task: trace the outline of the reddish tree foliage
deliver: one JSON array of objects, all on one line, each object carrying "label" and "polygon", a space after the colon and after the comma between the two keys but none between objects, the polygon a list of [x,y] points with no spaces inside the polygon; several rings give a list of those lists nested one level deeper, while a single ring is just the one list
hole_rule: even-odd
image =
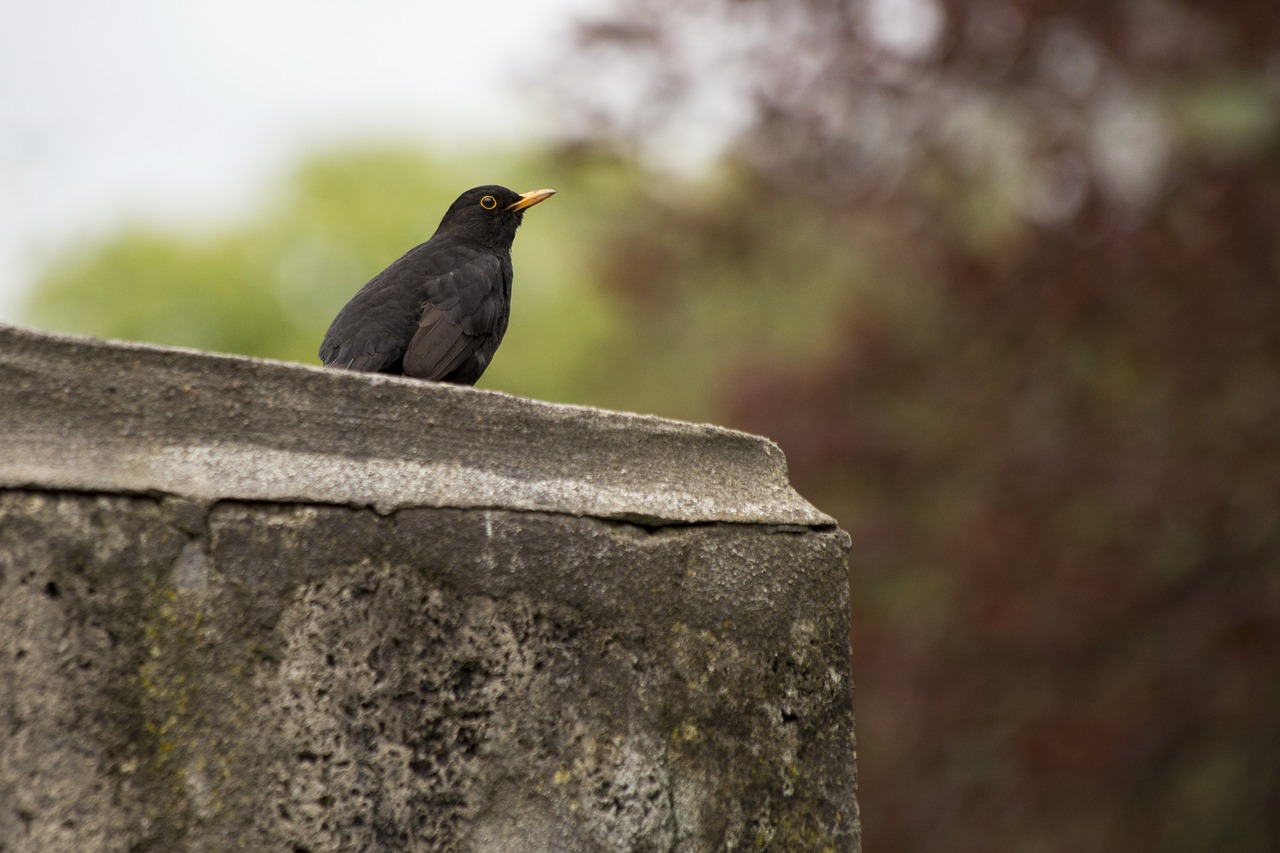
[{"label": "reddish tree foliage", "polygon": [[[1004,850],[1280,850],[1280,214],[1280,21],[1273,0],[1237,0],[1194,7],[1172,1],[1012,0],[889,3],[636,0],[610,22],[583,29],[588,62],[627,62],[643,84],[626,109],[582,94],[585,135],[614,140],[665,140],[725,74],[749,108],[730,149],[740,180],[715,204],[666,203],[617,240],[606,279],[650,317],[679,312],[710,274],[746,277],[779,267],[780,233],[818,232],[836,255],[850,245],[867,266],[848,275],[847,315],[817,356],[725,347],[720,405],[733,424],[774,437],[787,453],[797,486],[850,529],[863,812],[868,849],[971,851]],[[871,26],[869,7],[917,9],[909,27]],[[811,258],[788,267],[803,278],[820,265]]]}]

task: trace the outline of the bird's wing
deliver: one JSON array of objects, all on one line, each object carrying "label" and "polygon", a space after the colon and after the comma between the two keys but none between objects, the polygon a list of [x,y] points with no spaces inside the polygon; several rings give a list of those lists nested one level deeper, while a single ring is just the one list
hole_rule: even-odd
[{"label": "bird's wing", "polygon": [[[384,370],[399,361],[411,330],[399,327],[406,325],[389,311],[380,317],[375,317],[356,328],[350,328],[352,323],[338,324],[344,318],[341,314],[326,336],[319,352],[320,360],[327,366],[357,371],[375,372]],[[404,315],[411,317],[412,308],[407,308]]]},{"label": "bird's wing", "polygon": [[326,334],[319,351],[320,360],[327,366],[360,371],[382,371],[399,372],[398,363],[416,327],[417,315],[422,301],[424,290],[420,283],[424,273],[414,267],[410,253],[396,261],[368,282],[338,313]]},{"label": "bird's wing", "polygon": [[437,380],[449,375],[475,354],[489,336],[499,331],[504,290],[504,267],[498,256],[487,254],[474,257],[464,264],[427,282],[427,297],[419,318],[417,329],[404,352],[403,361],[405,373],[416,377]]}]

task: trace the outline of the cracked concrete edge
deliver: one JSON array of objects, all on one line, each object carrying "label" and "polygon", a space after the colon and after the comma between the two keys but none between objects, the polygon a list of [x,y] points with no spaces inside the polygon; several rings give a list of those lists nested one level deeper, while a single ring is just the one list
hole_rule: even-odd
[{"label": "cracked concrete edge", "polygon": [[0,324],[0,487],[172,495],[203,501],[234,500],[339,504],[372,507],[383,513],[409,507],[502,508],[616,519],[656,525],[716,522],[831,528],[836,524],[791,488],[782,451],[767,439],[719,427],[521,398],[504,393],[185,349],[44,333]]}]

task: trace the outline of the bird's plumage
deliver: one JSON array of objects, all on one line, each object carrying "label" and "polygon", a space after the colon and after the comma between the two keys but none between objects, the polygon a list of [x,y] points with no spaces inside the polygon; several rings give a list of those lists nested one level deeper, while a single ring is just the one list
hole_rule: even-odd
[{"label": "bird's plumage", "polygon": [[526,208],[550,196],[551,191],[542,190],[522,195],[494,184],[466,191],[451,205],[431,239],[406,253],[367,283],[340,311],[325,336],[319,354],[325,365],[342,369],[403,374],[419,378],[473,385],[487,368],[508,326],[513,273],[509,250]]}]

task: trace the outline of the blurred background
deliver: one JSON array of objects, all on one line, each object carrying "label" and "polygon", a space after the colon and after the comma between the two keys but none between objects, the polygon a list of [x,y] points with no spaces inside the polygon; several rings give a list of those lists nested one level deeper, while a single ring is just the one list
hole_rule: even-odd
[{"label": "blurred background", "polygon": [[797,488],[849,531],[863,828],[867,851],[1274,851],[1280,848],[1280,16],[1274,0],[495,0],[466,10],[413,2],[49,2],[10,9],[0,49],[0,319],[34,326],[316,363],[315,349],[332,315],[366,279],[429,234],[459,191],[484,182],[561,191],[527,217],[515,247],[516,283],[512,327],[481,388],[731,425],[774,438],[786,452]]}]

